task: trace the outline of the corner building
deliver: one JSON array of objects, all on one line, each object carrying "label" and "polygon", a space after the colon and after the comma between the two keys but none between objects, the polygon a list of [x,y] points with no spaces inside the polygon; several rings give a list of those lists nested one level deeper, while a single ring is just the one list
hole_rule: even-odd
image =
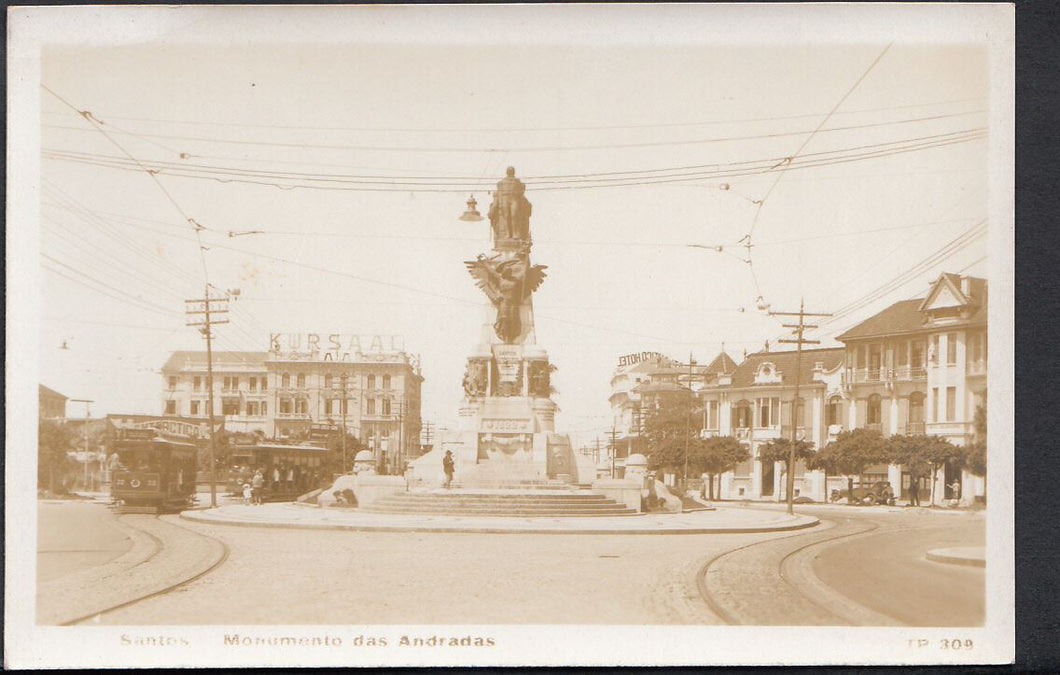
[{"label": "corner building", "polygon": [[[291,441],[311,438],[315,432],[340,430],[344,423],[348,432],[367,444],[378,461],[394,466],[420,454],[422,376],[417,358],[401,349],[381,347],[365,351],[275,349],[269,352],[215,351],[213,357],[214,416],[229,431],[262,433],[266,438]],[[163,367],[163,412],[164,416],[202,418],[208,417],[207,364],[205,351],[174,351]]]}]

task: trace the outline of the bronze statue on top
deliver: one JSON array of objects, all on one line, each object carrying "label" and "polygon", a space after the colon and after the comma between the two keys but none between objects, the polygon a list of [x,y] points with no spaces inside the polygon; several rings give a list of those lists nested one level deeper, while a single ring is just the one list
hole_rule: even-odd
[{"label": "bronze statue on top", "polygon": [[525,197],[526,186],[519,179],[515,178],[515,168],[508,167],[504,178],[497,183],[488,215],[493,233],[495,246],[505,240],[530,243],[529,223],[532,207],[530,203]]}]

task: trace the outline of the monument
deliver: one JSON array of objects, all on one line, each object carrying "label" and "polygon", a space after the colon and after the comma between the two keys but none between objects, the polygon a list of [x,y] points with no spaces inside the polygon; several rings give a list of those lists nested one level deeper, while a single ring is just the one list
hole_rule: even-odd
[{"label": "monument", "polygon": [[411,462],[413,480],[429,484],[442,482],[442,456],[452,450],[456,467],[455,482],[462,486],[501,486],[543,482],[590,483],[596,475],[592,461],[573,452],[568,436],[555,433],[554,418],[557,408],[551,397],[551,374],[554,370],[546,351],[536,344],[532,295],[544,282],[546,266],[532,264],[530,221],[532,207],[525,195],[526,187],[510,166],[497,184],[488,213],[492,236],[493,250],[464,263],[487,300],[489,317],[483,326],[480,342],[468,357],[464,376],[459,428],[443,434],[431,452]]}]

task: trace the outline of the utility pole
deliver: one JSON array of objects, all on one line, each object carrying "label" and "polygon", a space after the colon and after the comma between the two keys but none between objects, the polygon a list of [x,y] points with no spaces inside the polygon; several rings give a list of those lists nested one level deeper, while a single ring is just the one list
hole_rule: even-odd
[{"label": "utility pole", "polygon": [[90,404],[94,402],[93,400],[79,399],[69,399],[70,402],[78,402],[85,403],[85,415],[83,427],[83,431],[85,459],[83,463],[83,483],[87,492],[88,486],[88,454],[89,450],[88,431],[88,425],[90,417]]},{"label": "utility pole", "polygon": [[[210,287],[207,283],[203,299],[185,300],[187,320],[185,325],[198,327],[206,340],[207,350],[207,374],[209,441],[208,459],[210,470],[210,484],[211,508],[217,508],[216,491],[216,473],[215,458],[216,444],[214,424],[214,397],[212,355],[212,326],[229,323],[227,318],[219,319],[213,318],[214,314],[228,314],[227,302],[229,297],[216,298],[210,297]],[[200,314],[204,318],[200,320],[196,319]]]},{"label": "utility pole", "polygon": [[686,418],[686,427],[683,478],[683,490],[686,494],[688,490],[688,467],[690,447],[691,425],[692,410],[694,403],[694,394],[692,386],[693,376],[693,368],[696,363],[690,351],[688,365],[689,369],[688,376],[689,398],[689,405]]},{"label": "utility pole", "polygon": [[615,458],[617,453],[616,432],[616,426],[613,422],[610,454],[611,460],[611,479],[615,478]]},{"label": "utility pole", "polygon": [[347,382],[348,372],[343,372],[341,376],[342,391],[341,414],[342,418],[341,429],[342,438],[341,442],[342,454],[342,469],[341,473],[345,474],[347,470],[347,450],[346,427],[347,399]]},{"label": "utility pole", "polygon": [[796,339],[778,339],[779,343],[792,343],[797,345],[796,354],[794,394],[791,411],[791,442],[788,462],[786,486],[787,496],[787,514],[793,514],[795,454],[797,435],[799,408],[799,392],[801,376],[801,360],[803,344],[819,344],[820,340],[807,340],[803,336],[805,330],[819,327],[812,324],[806,324],[804,320],[806,316],[821,317],[831,316],[829,313],[818,313],[804,312],[804,300],[800,298],[799,312],[770,312],[771,315],[782,316],[793,316],[798,317],[798,324],[782,324],[787,328],[792,328]]}]

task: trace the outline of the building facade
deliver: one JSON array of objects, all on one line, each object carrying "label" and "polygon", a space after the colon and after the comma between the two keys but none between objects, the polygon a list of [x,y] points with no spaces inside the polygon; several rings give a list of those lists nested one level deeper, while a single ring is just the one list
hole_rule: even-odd
[{"label": "building facade", "polygon": [[[269,439],[299,440],[322,428],[337,431],[343,428],[367,444],[380,461],[394,467],[420,454],[422,376],[417,359],[402,349],[337,350],[288,348],[259,352],[213,352],[214,416],[223,420],[227,432],[261,432]],[[207,365],[205,352],[174,352],[163,367],[163,414],[167,416],[199,418],[208,417]]]},{"label": "building facade", "polygon": [[66,416],[66,403],[69,398],[41,384],[39,386],[39,408],[38,413],[39,419],[64,419]]},{"label": "building facade", "polygon": [[[887,436],[896,434],[940,436],[959,446],[972,442],[975,433],[973,423],[977,408],[986,406],[988,361],[987,340],[988,285],[986,279],[942,273],[923,298],[900,301],[836,337],[846,348],[841,404],[844,408],[841,423],[846,428],[872,428]],[[985,493],[984,479],[949,465],[937,474],[934,490],[926,478],[919,487],[921,495],[934,494],[936,502],[955,498],[966,504]],[[876,473],[887,476],[899,497],[909,491],[910,477],[900,466],[876,467]]]},{"label": "building facade", "polygon": [[[793,424],[797,438],[822,448],[844,430],[871,429],[884,435],[935,435],[962,446],[973,441],[976,410],[986,407],[988,360],[987,328],[988,286],[986,279],[943,273],[921,298],[900,301],[836,336],[842,347],[803,350],[799,378],[799,405],[793,405],[796,353],[764,351],[748,355],[738,365],[724,353],[692,377],[704,412],[702,436],[732,436],[749,448],[752,458],[719,478],[720,499],[785,500],[785,462],[762,462],[760,449],[772,440],[791,437]],[[670,391],[688,391],[677,364],[668,360],[646,360],[615,371],[610,400],[616,428],[633,438],[639,433],[638,425],[650,397]],[[920,478],[919,491],[923,502],[932,494],[936,504],[956,498],[966,506],[985,494],[985,480],[953,465],[939,471],[933,486],[929,478]],[[799,462],[795,469],[795,495],[826,502],[833,490],[846,490],[846,478],[808,470]],[[889,481],[899,500],[909,493],[910,475],[902,466],[883,464],[868,467],[858,479],[863,482]]]},{"label": "building facade", "polygon": [[[794,407],[797,353],[763,351],[746,356],[741,364],[732,367],[730,358],[726,364],[728,372],[721,372],[699,392],[704,412],[703,436],[731,436],[749,448],[751,458],[720,477],[720,495],[722,499],[780,500],[785,498],[785,463],[761,460],[761,450],[767,443],[782,438],[791,438],[793,424],[797,439],[809,442],[820,449],[836,431],[834,425],[835,409],[829,407],[829,400],[840,391],[844,349],[804,349],[799,369],[799,404]],[[823,472],[808,471],[801,460],[795,466],[795,495],[822,501],[828,493]]]}]

